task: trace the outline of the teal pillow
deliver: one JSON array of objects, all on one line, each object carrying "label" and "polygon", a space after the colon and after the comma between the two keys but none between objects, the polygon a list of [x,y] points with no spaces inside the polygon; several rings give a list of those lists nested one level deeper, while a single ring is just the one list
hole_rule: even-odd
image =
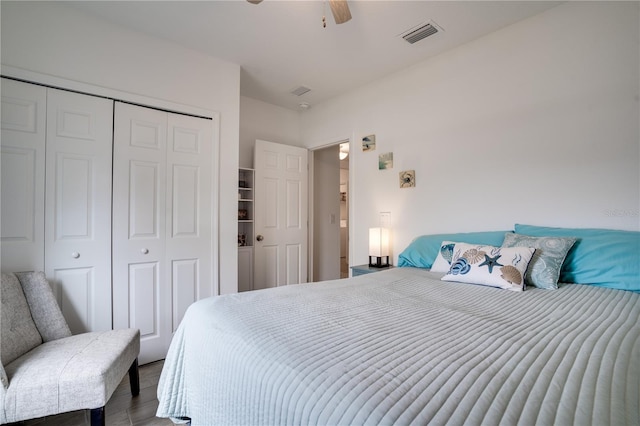
[{"label": "teal pillow", "polygon": [[533,236],[560,237],[576,237],[577,241],[569,252],[561,269],[560,282],[569,283],[587,284],[625,290],[640,291],[640,232],[602,229],[558,228],[516,224],[515,233]]},{"label": "teal pillow", "polygon": [[403,267],[408,267],[431,268],[440,250],[442,242],[446,240],[474,244],[479,244],[495,246],[501,246],[504,239],[505,233],[511,231],[488,231],[486,232],[460,233],[446,234],[438,234],[426,235],[415,238],[403,252],[399,254],[398,262],[398,266]]},{"label": "teal pillow", "polygon": [[506,233],[502,247],[530,247],[536,249],[534,254],[528,266],[525,276],[525,283],[539,288],[548,289],[557,289],[561,270],[564,261],[569,251],[576,241],[576,238],[570,237],[535,237],[512,233]]}]

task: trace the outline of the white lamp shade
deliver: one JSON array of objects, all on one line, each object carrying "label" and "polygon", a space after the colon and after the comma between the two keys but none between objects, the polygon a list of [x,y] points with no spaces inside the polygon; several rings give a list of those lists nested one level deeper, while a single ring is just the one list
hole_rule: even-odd
[{"label": "white lamp shade", "polygon": [[389,256],[389,230],[386,228],[369,228],[369,256],[378,257],[382,257]]}]

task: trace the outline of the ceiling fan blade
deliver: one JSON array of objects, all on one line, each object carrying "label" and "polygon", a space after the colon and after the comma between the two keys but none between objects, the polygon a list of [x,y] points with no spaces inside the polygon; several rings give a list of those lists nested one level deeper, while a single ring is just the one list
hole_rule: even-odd
[{"label": "ceiling fan blade", "polygon": [[348,21],[352,18],[347,1],[348,0],[329,0],[330,7],[334,17],[336,24],[340,24],[344,23]]},{"label": "ceiling fan blade", "polygon": [[262,2],[262,0],[247,0],[249,3],[254,4],[258,4]]}]

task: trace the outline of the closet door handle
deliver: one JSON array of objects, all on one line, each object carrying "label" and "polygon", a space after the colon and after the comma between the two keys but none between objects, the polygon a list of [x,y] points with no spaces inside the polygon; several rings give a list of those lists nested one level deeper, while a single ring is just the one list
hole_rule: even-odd
[{"label": "closet door handle", "polygon": [[70,255],[75,259],[78,259],[80,257],[80,253],[76,252],[74,252]]},{"label": "closet door handle", "polygon": [[261,235],[257,235],[256,239],[260,242],[261,241],[263,241],[264,237]]},{"label": "closet door handle", "polygon": [[141,253],[146,255],[147,253],[148,255],[149,251],[147,248],[143,248],[142,250],[141,248]]}]

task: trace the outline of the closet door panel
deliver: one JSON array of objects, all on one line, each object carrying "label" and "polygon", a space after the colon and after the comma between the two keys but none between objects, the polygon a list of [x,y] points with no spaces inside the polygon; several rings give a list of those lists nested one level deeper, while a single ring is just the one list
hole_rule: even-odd
[{"label": "closet door panel", "polygon": [[92,200],[95,196],[91,187],[93,158],[73,155],[66,153],[58,153],[55,163],[56,172],[55,224],[55,240],[92,240],[94,231],[93,222]]},{"label": "closet door panel", "polygon": [[164,358],[166,351],[167,331],[170,326],[171,299],[169,290],[168,267],[165,255],[166,236],[166,165],[167,113],[117,102],[115,108],[114,135],[114,161],[113,194],[114,200],[113,223],[113,311],[115,328],[133,327],[141,329],[141,343],[140,364]]},{"label": "closet door panel", "polygon": [[1,208],[0,217],[1,265],[3,271],[8,272],[35,270],[44,270],[44,187],[46,124],[46,88],[3,78],[1,84],[1,166]]},{"label": "closet door panel", "polygon": [[[130,316],[131,322],[129,326],[140,329],[140,333],[146,340],[159,338],[161,332],[158,305],[158,298],[160,294],[159,284],[159,268],[160,264],[156,262],[130,264],[128,282],[129,282]],[[153,302],[149,303],[151,299]]]},{"label": "closet door panel", "polygon": [[113,101],[96,97],[52,89],[48,89],[47,102],[47,139],[45,203],[45,267],[47,275],[51,278],[62,310],[69,323],[73,333],[111,329],[111,194]]},{"label": "closet door panel", "polygon": [[185,313],[188,306],[198,299],[199,271],[200,267],[198,259],[185,259],[181,260],[172,260],[172,326],[171,333],[175,332]]},{"label": "closet door panel", "polygon": [[154,239],[158,241],[164,241],[159,226],[159,222],[164,215],[163,209],[159,202],[160,188],[162,185],[159,178],[164,174],[163,166],[159,162],[139,161],[131,160],[129,163],[129,194],[128,198],[129,208],[129,238],[132,240],[139,240]]},{"label": "closet door panel", "polygon": [[199,215],[198,206],[199,198],[200,168],[198,167],[183,165],[174,165],[172,171],[172,184],[173,193],[171,210],[172,214],[172,221],[171,238],[188,238],[197,237],[199,224]]},{"label": "closet door panel", "polygon": [[59,296],[59,304],[67,322],[73,334],[79,333],[86,328],[86,324],[91,323],[94,313],[94,303],[92,303],[96,293],[94,286],[96,284],[95,271],[94,267],[82,268],[57,269],[54,276],[48,276],[49,280],[56,283]]},{"label": "closet door panel", "polygon": [[170,199],[167,215],[170,220],[167,224],[167,261],[172,263],[171,288],[173,297],[172,316],[172,331],[176,329],[183,316],[187,306],[197,300],[214,294],[212,287],[212,271],[211,180],[211,160],[212,121],[170,113],[168,119],[168,142],[167,167]]},{"label": "closet door panel", "polygon": [[3,200],[2,221],[2,234],[3,244],[19,242],[34,243],[36,234],[35,218],[36,212],[34,211],[36,184],[36,174],[35,165],[37,152],[31,149],[15,148],[2,146],[2,192]]}]

